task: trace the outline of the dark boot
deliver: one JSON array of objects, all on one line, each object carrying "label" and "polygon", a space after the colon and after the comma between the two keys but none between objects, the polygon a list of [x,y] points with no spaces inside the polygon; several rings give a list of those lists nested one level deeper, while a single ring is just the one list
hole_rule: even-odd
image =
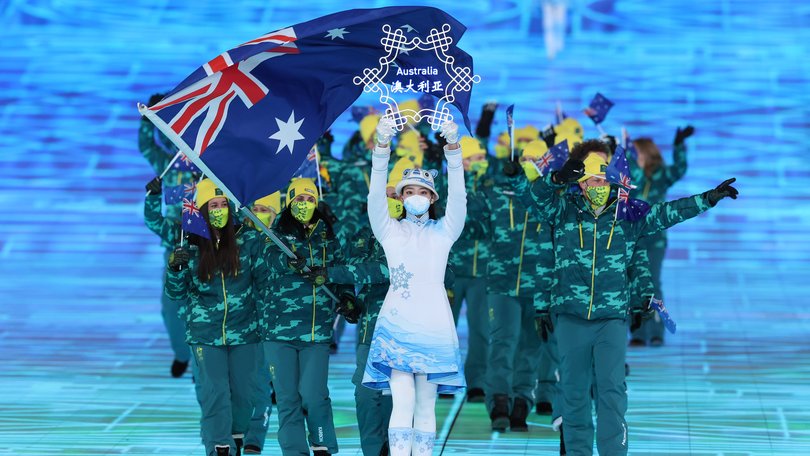
[{"label": "dark boot", "polygon": [[510,430],[513,432],[528,432],[528,426],[526,421],[529,411],[529,407],[528,402],[520,398],[515,398],[512,411],[510,418]]},{"label": "dark boot", "polygon": [[560,454],[561,456],[565,456],[566,452],[564,440],[563,428],[561,425],[560,430]]},{"label": "dark boot", "polygon": [[548,402],[538,402],[536,405],[536,414],[541,415],[545,415],[547,416],[552,414],[552,404]]},{"label": "dark boot", "polygon": [[485,396],[483,389],[479,388],[472,388],[467,391],[467,402],[474,403],[480,403],[484,402]]},{"label": "dark boot", "polygon": [[243,437],[234,437],[234,439],[236,447],[236,456],[241,456],[244,443]]},{"label": "dark boot", "polygon": [[509,412],[509,397],[504,394],[496,394],[494,397],[494,401],[492,409],[490,413],[491,423],[491,427],[493,431],[504,432],[510,423]]},{"label": "dark boot", "polygon": [[217,456],[230,456],[230,446],[216,446],[216,452]]},{"label": "dark boot", "polygon": [[262,449],[255,445],[249,444],[244,446],[244,454],[261,454],[262,450]]}]

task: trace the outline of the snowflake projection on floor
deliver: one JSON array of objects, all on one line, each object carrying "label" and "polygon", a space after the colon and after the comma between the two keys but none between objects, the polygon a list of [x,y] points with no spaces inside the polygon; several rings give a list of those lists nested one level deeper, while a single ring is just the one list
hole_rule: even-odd
[{"label": "snowflake projection on floor", "polygon": [[[474,74],[470,66],[455,66],[455,57],[446,54],[454,40],[449,34],[452,27],[448,24],[443,24],[440,30],[432,28],[424,40],[419,36],[410,39],[405,36],[405,31],[412,32],[413,28],[407,25],[394,29],[387,24],[382,27],[383,35],[381,42],[387,54],[379,59],[379,68],[364,68],[362,76],[353,77],[353,84],[363,86],[364,93],[379,93],[379,100],[387,106],[386,115],[394,119],[398,130],[402,130],[409,122],[410,118],[415,124],[425,118],[433,130],[437,130],[445,122],[454,120],[448,106],[456,100],[456,92],[470,92],[474,84],[481,82],[481,75]],[[450,78],[450,82],[445,87],[438,87],[438,91],[444,90],[435,107],[420,107],[419,111],[412,109],[401,109],[395,99],[390,96],[392,92],[397,93],[396,88],[391,89],[383,80],[389,73],[391,67],[400,53],[407,55],[412,50],[433,51],[438,59],[443,64],[445,72]]]},{"label": "snowflake projection on floor", "polygon": [[409,284],[410,280],[414,275],[405,269],[404,263],[401,263],[400,265],[390,270],[390,282],[392,286],[394,291],[395,291],[401,288],[406,290],[409,288]]},{"label": "snowflake projection on floor", "polygon": [[411,296],[411,294],[409,290],[406,290],[402,292],[401,297],[404,299],[409,299]]}]

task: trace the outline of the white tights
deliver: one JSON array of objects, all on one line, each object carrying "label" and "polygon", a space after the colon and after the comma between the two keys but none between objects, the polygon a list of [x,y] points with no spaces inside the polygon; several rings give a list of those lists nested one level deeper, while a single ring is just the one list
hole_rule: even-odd
[{"label": "white tights", "polygon": [[437,385],[427,381],[427,374],[416,374],[396,370],[392,370],[389,383],[392,395],[393,408],[388,427],[397,428],[413,428],[419,431],[432,433],[436,433],[435,405],[437,394]]},{"label": "white tights", "polygon": [[428,455],[432,454],[435,438],[436,423],[435,414],[435,402],[437,394],[437,385],[427,382],[427,375],[392,370],[389,382],[392,395],[393,407],[388,429],[389,444],[392,456]]}]

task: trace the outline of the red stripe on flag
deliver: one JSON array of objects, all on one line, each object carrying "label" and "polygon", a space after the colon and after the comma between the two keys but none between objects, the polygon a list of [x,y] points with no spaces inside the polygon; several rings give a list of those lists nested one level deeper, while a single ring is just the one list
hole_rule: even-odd
[{"label": "red stripe on flag", "polygon": [[210,126],[208,130],[206,131],[204,139],[201,145],[200,154],[201,156],[205,150],[218,127],[221,126],[221,121],[229,101],[236,95],[235,92],[231,92],[220,101],[217,111],[216,116]]},{"label": "red stripe on flag", "polygon": [[253,104],[254,104],[261,100],[266,94],[258,84],[244,73],[237,67],[232,67],[223,72],[223,80],[227,80],[241,89]]},{"label": "red stripe on flag", "polygon": [[223,78],[220,79],[213,91],[208,95],[192,102],[186,109],[181,117],[172,125],[172,129],[179,134],[193,119],[206,104],[212,100],[226,93],[230,83],[223,84]]},{"label": "red stripe on flag", "polygon": [[212,73],[215,73],[221,71],[229,66],[223,55],[220,55],[208,62],[210,68]]}]

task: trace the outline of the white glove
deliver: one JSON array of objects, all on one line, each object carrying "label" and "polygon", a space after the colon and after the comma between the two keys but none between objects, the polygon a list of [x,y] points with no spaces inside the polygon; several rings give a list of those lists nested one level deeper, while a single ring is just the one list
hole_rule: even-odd
[{"label": "white glove", "polygon": [[442,137],[446,140],[448,144],[457,144],[459,140],[458,129],[457,124],[451,121],[447,121],[442,124],[440,130],[441,130],[440,135]]},{"label": "white glove", "polygon": [[392,118],[386,117],[381,117],[376,128],[376,140],[378,144],[384,145],[389,144],[396,133],[396,126],[395,122]]}]

